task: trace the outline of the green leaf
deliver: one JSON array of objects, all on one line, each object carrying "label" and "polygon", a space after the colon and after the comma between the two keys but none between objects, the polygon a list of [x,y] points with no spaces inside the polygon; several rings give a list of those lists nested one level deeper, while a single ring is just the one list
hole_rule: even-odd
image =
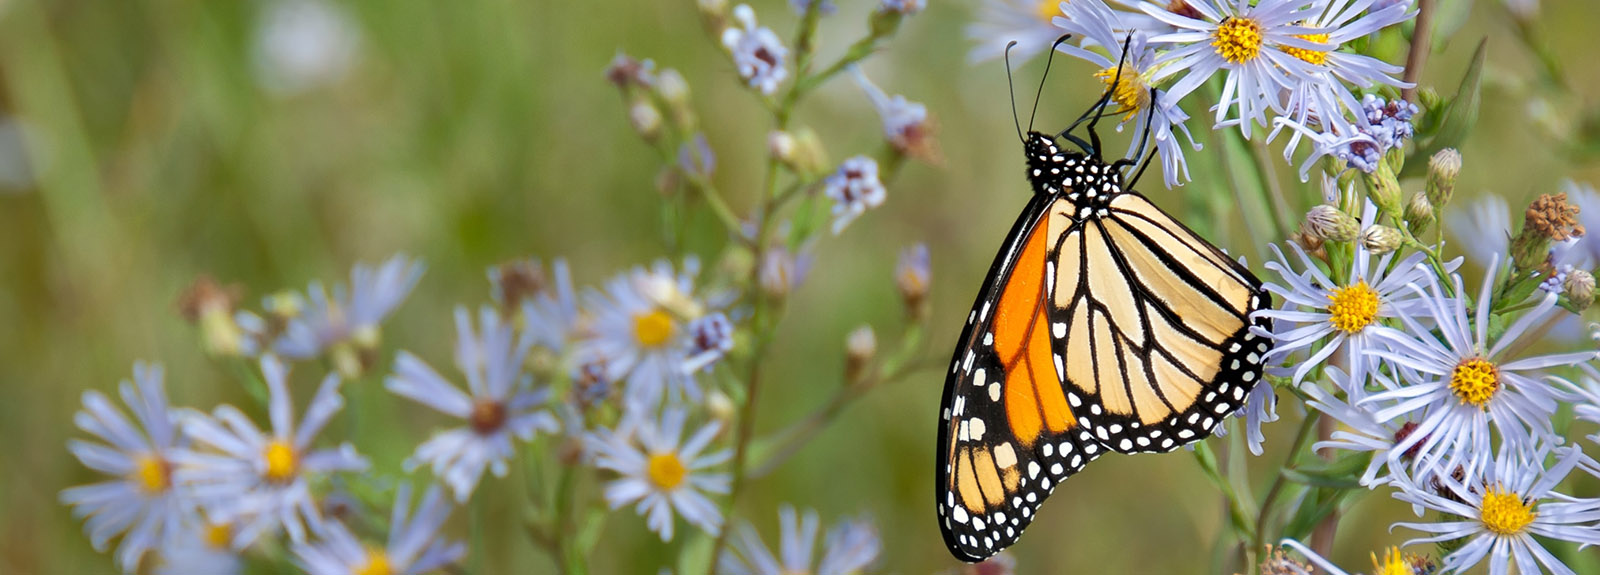
[{"label": "green leaf", "polygon": [[1360,489],[1359,479],[1370,461],[1371,453],[1349,453],[1333,461],[1315,463],[1281,471],[1282,475],[1290,481],[1308,486],[1341,489]]},{"label": "green leaf", "polygon": [[1434,53],[1440,52],[1449,41],[1464,25],[1470,15],[1474,0],[1435,0],[1433,7],[1433,34],[1431,38],[1432,49]]},{"label": "green leaf", "polygon": [[1303,539],[1308,536],[1318,523],[1339,509],[1347,502],[1366,493],[1366,490],[1354,490],[1317,488],[1307,492],[1307,496],[1297,507],[1297,512],[1285,526],[1283,530],[1284,538]]},{"label": "green leaf", "polygon": [[703,532],[696,530],[695,535],[684,542],[678,557],[676,573],[681,574],[693,574],[709,572],[712,560],[711,556],[714,543],[713,538]]},{"label": "green leaf", "polygon": [[[1444,148],[1458,148],[1471,131],[1477,121],[1481,98],[1482,72],[1486,57],[1487,43],[1485,39],[1480,41],[1475,51],[1471,64],[1462,79],[1455,94],[1444,107],[1437,110],[1427,110],[1417,125],[1419,135],[1430,135],[1426,143],[1418,145],[1414,157],[1427,158]],[[1427,162],[1413,162],[1399,175],[1403,178],[1423,176]]]}]

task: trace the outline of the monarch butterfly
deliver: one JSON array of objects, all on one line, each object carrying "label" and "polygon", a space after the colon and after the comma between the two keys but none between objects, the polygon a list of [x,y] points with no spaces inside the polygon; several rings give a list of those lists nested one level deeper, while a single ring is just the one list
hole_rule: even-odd
[{"label": "monarch butterfly", "polygon": [[[1268,341],[1250,329],[1268,325],[1251,315],[1271,300],[1254,274],[1132,189],[1143,168],[1124,186],[1121,169],[1137,160],[1101,161],[1095,128],[1110,92],[1059,136],[1077,144],[1082,152],[1064,151],[1050,135],[1032,131],[1022,138],[1033,195],[1007,236],[984,281],[955,348],[944,388],[937,453],[936,509],[945,544],[956,558],[975,563],[1014,543],[1056,486],[1106,451],[1125,453],[1169,451],[1209,436],[1243,401],[1260,376]],[[1090,144],[1070,133],[1091,113]]]}]

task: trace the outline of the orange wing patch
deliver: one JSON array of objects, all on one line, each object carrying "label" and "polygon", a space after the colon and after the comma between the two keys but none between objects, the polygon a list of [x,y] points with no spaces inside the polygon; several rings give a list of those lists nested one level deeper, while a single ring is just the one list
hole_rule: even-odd
[{"label": "orange wing patch", "polygon": [[1024,447],[1031,447],[1043,428],[1057,434],[1077,425],[1063,394],[1058,366],[1050,344],[1044,292],[1046,253],[1050,238],[1050,226],[1036,226],[1023,246],[1003,290],[996,313],[994,328],[994,348],[1005,368],[1005,405],[1007,418],[1014,436]]}]

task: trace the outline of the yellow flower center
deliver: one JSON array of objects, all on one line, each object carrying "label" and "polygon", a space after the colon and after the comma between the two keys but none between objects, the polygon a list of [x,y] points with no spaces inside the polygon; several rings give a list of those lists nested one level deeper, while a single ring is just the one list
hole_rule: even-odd
[{"label": "yellow flower center", "polygon": [[636,315],[634,319],[634,329],[636,338],[641,346],[651,348],[663,345],[674,334],[674,328],[671,316],[665,311],[661,309],[656,309],[647,313]]},{"label": "yellow flower center", "polygon": [[1360,332],[1374,321],[1377,315],[1380,301],[1378,293],[1363,280],[1352,285],[1335,289],[1329,296],[1331,302],[1328,308],[1331,323],[1338,329],[1347,333]]},{"label": "yellow flower center", "polygon": [[229,547],[232,536],[231,526],[225,522],[220,524],[211,524],[206,527],[203,534],[204,542],[210,547],[216,549],[224,549]]},{"label": "yellow flower center", "polygon": [[384,551],[377,549],[371,549],[368,552],[365,564],[354,571],[352,575],[395,575],[397,572]]},{"label": "yellow flower center", "polygon": [[1060,6],[1063,2],[1062,0],[1040,0],[1036,6],[1036,15],[1042,22],[1051,23],[1054,17],[1062,14]]},{"label": "yellow flower center", "polygon": [[[1300,48],[1289,46],[1281,46],[1280,50],[1292,56],[1314,65],[1322,65],[1326,63],[1328,51],[1322,51]],[[1326,44],[1330,38],[1329,34],[1316,34],[1298,35],[1295,37],[1312,42]]]},{"label": "yellow flower center", "polygon": [[1499,535],[1512,535],[1520,533],[1534,520],[1537,514],[1533,512],[1530,505],[1524,503],[1521,497],[1514,493],[1508,492],[1497,486],[1489,490],[1484,496],[1481,508],[1481,521],[1488,530]]},{"label": "yellow flower center", "polygon": [[1260,24],[1248,18],[1230,17],[1221,22],[1213,35],[1212,45],[1218,54],[1231,63],[1238,64],[1252,60],[1258,56],[1263,40]]},{"label": "yellow flower center", "polygon": [[1116,65],[1095,73],[1096,77],[1100,79],[1112,91],[1112,98],[1119,106],[1117,112],[1128,112],[1124,120],[1131,119],[1142,109],[1148,106],[1150,102],[1150,91],[1140,75],[1125,67],[1119,76]]},{"label": "yellow flower center", "polygon": [[652,483],[663,490],[671,490],[683,483],[687,474],[687,468],[677,454],[672,452],[653,454],[648,461],[647,472]]},{"label": "yellow flower center", "polygon": [[145,493],[153,495],[165,492],[171,486],[171,465],[159,456],[152,454],[148,454],[138,458],[135,464],[135,469],[130,477]]},{"label": "yellow flower center", "polygon": [[267,466],[264,476],[270,481],[285,482],[294,477],[298,467],[297,457],[292,447],[286,442],[279,440],[272,440],[263,451]]},{"label": "yellow flower center", "polygon": [[1413,575],[1413,571],[1397,548],[1392,546],[1387,551],[1382,562],[1374,552],[1371,557],[1374,567],[1372,575]]},{"label": "yellow flower center", "polygon": [[1450,388],[1463,403],[1482,408],[1486,405],[1499,389],[1498,370],[1496,365],[1482,358],[1472,358],[1461,362],[1451,373]]}]

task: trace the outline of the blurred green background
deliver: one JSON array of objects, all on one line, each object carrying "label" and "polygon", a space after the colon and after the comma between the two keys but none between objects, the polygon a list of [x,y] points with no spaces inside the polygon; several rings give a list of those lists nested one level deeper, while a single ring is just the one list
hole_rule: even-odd
[{"label": "blurred green background", "polygon": [[[592,284],[625,267],[665,255],[656,157],[631,131],[621,99],[602,72],[619,49],[683,72],[719,160],[715,181],[742,213],[760,182],[768,120],[700,26],[691,0],[409,2],[337,0],[345,41],[306,48],[297,35],[273,36],[273,2],[0,0],[0,439],[0,574],[112,573],[110,558],[95,553],[56,495],[63,487],[98,480],[64,450],[84,389],[111,390],[138,359],[162,362],[175,404],[208,409],[219,401],[247,401],[236,380],[199,350],[197,334],[176,312],[177,295],[202,272],[246,287],[247,306],[273,290],[345,278],[350,264],[403,252],[424,258],[428,273],[384,331],[391,348],[413,350],[441,368],[449,363],[452,307],[488,301],[484,268],[518,256],[567,257],[580,284]],[[774,374],[763,395],[757,429],[776,430],[816,407],[838,384],[843,336],[861,322],[874,324],[887,342],[901,321],[889,268],[901,246],[927,241],[934,261],[934,355],[943,356],[1003,235],[1026,198],[1001,63],[968,64],[965,32],[978,2],[932,1],[866,69],[880,86],[926,104],[940,124],[943,165],[910,164],[890,186],[889,201],[819,248],[817,267],[793,299],[776,344]],[[930,462],[942,377],[934,370],[872,392],[777,473],[755,482],[740,511],[772,542],[779,502],[818,509],[826,522],[863,512],[877,519],[888,572],[924,573],[953,568],[933,521]],[[1516,205],[1568,178],[1600,182],[1600,170],[1557,147],[1600,82],[1588,1],[1547,2],[1539,25],[1566,66],[1568,91],[1535,89],[1535,59],[1522,47],[1498,2],[1479,0],[1466,24],[1429,63],[1422,83],[1452,93],[1478,38],[1490,38],[1482,120],[1466,146],[1461,195],[1500,192]],[[1060,490],[1015,552],[1022,573],[1196,573],[1208,571],[1224,516],[1221,502],[1187,454],[1104,458]],[[378,390],[381,372],[349,386],[362,403],[364,425],[351,439],[384,470],[392,470],[441,421]],[[835,160],[877,148],[881,138],[874,110],[857,87],[837,80],[801,109],[797,122],[817,129]],[[1223,186],[1209,150],[1189,155],[1196,183],[1152,196],[1236,252],[1260,261],[1222,195],[1195,193]],[[669,551],[629,511],[609,522],[596,571],[645,574],[670,564]],[[1376,495],[1357,507],[1341,528],[1336,558],[1359,569],[1369,551],[1404,539],[1384,528],[1407,511]],[[485,565],[492,573],[543,573],[549,565],[522,536],[515,513],[490,504]],[[1040,125],[1055,126],[1085,107],[1100,88],[1081,63],[1062,59],[1046,90]],[[864,32],[869,0],[841,0],[820,35],[821,61],[829,61]],[[789,39],[795,18],[784,1],[754,2],[763,22]],[[697,214],[691,250],[710,258],[721,247],[716,220]],[[1260,491],[1294,424],[1269,426],[1269,450],[1253,476]],[[488,481],[489,501],[515,501],[507,482]],[[1043,65],[1038,59],[1018,69],[1019,84],[1032,85]],[[300,49],[336,59],[294,70]],[[314,374],[299,373],[301,401]],[[466,534],[462,512],[450,532]],[[1285,164],[1279,177],[1299,185]]]}]

